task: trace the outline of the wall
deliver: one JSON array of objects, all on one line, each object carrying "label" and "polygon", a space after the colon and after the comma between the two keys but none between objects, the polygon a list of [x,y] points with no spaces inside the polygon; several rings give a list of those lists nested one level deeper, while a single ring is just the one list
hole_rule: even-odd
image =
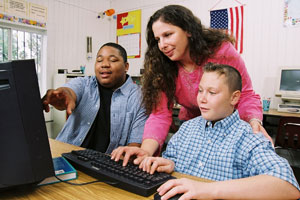
[{"label": "wall", "polygon": [[[300,68],[300,58],[299,54],[300,38],[300,27],[296,28],[283,28],[283,10],[284,0],[241,0],[240,2],[246,4],[244,18],[244,52],[242,55],[251,78],[255,91],[263,97],[272,97],[271,107],[275,109],[280,100],[280,98],[274,96],[277,85],[277,79],[280,67],[289,66]],[[204,25],[209,26],[210,21],[209,10],[220,0],[175,0],[171,1],[159,0],[154,0],[150,1],[144,0],[112,0],[111,7],[115,9],[116,13],[120,13],[140,9],[142,10],[142,56],[138,59],[129,59],[130,67],[129,74],[134,75],[139,74],[139,70],[143,65],[144,54],[147,46],[145,39],[145,30],[149,17],[157,10],[167,4],[178,4],[186,6],[194,12],[201,20]],[[217,9],[239,5],[235,0],[224,0],[214,8]],[[115,31],[116,27],[114,22],[111,26],[111,40],[115,40]]]},{"label": "wall", "polygon": [[[98,50],[101,45],[109,40],[110,33],[109,28],[109,20],[101,20],[97,18],[98,12],[106,10],[110,7],[110,1],[106,0],[88,0],[90,1],[82,0],[48,0],[48,17],[49,15],[48,24],[48,55],[47,53],[48,74],[56,73],[58,68],[66,68],[70,71],[73,69],[79,69],[79,65],[86,65],[86,73],[89,75],[94,74],[94,64],[96,55]],[[86,58],[86,37],[91,35],[93,48],[92,47],[93,57],[89,62]]]},{"label": "wall", "polygon": [[[27,0],[27,1],[48,7],[47,34],[47,88],[53,88],[53,74],[57,73],[58,68],[66,69],[70,72],[74,69],[79,69],[80,65],[86,65],[86,74],[89,75],[94,74],[94,67],[95,57],[99,47],[106,42],[109,41],[110,35],[110,22],[107,20],[101,20],[97,18],[98,12],[110,9],[110,0],[63,0]],[[92,36],[93,47],[92,49],[93,57],[89,62],[86,58],[86,36]]]},{"label": "wall", "polygon": [[[45,93],[46,89],[53,88],[53,77],[59,68],[66,69],[70,72],[74,69],[79,69],[79,65],[86,65],[86,74],[90,75],[94,74],[94,64],[96,55],[98,50],[101,45],[109,41],[111,35],[110,30],[110,21],[106,20],[102,20],[97,18],[98,13],[110,8],[110,0],[29,0],[26,1],[38,4],[47,7],[48,11],[47,30],[47,35],[46,40],[47,44],[46,49],[47,54],[45,62],[47,66],[47,71],[45,75],[46,79],[46,87],[41,90],[42,95]],[[58,123],[56,118],[52,116],[53,112],[45,114],[46,120],[54,120],[54,123],[47,123],[48,134],[52,137],[58,133],[56,125]],[[92,53],[93,58],[89,61],[86,58],[86,36],[92,36]]]}]

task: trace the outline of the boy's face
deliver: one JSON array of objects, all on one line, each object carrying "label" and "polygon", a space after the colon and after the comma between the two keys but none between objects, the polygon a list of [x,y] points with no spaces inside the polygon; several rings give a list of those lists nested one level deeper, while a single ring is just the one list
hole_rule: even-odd
[{"label": "boy's face", "polygon": [[215,72],[205,72],[203,75],[199,85],[199,89],[197,97],[197,102],[201,112],[203,118],[209,121],[217,121],[227,117],[227,116],[231,115],[234,109],[235,104],[237,104],[240,96],[240,91],[230,92],[227,84],[225,75],[220,75]]},{"label": "boy's face", "polygon": [[103,87],[110,88],[114,90],[121,86],[125,81],[126,79],[126,73],[128,69],[129,65],[128,63],[124,63],[123,57],[121,55],[118,49],[110,46],[105,46],[101,48],[97,54],[97,58],[95,64],[95,74],[99,82]]}]

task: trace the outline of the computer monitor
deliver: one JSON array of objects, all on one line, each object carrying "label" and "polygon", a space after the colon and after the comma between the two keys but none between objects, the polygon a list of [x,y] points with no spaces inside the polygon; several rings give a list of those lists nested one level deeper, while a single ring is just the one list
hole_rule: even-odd
[{"label": "computer monitor", "polygon": [[42,106],[34,60],[20,60],[0,63],[0,191],[16,187],[33,186],[47,177],[53,176],[54,172],[52,160],[43,111]]},{"label": "computer monitor", "polygon": [[299,100],[300,102],[300,67],[298,68],[283,68],[280,70],[280,74],[278,83],[279,83],[277,95],[281,95],[281,98],[284,100]]}]

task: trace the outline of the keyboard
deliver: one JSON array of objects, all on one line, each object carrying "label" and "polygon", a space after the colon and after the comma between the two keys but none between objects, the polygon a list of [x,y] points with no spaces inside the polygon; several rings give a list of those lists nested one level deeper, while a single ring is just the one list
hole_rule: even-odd
[{"label": "keyboard", "polygon": [[117,162],[111,159],[110,155],[105,154],[94,150],[88,149],[83,150],[73,151],[69,153],[63,153],[62,156],[68,160],[75,168],[95,178],[114,186],[136,194],[147,197],[155,193],[157,188],[165,182],[170,179],[176,178],[169,174],[160,172],[156,172],[152,175],[139,169],[138,166],[131,163],[129,163],[124,168],[122,165],[122,159]]}]

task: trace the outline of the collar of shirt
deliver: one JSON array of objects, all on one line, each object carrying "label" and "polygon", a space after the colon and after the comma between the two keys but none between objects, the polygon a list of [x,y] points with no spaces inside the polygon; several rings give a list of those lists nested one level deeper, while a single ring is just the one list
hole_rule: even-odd
[{"label": "collar of shirt", "polygon": [[[115,90],[114,93],[118,91],[119,91],[123,94],[125,95],[129,94],[132,88],[127,86],[131,85],[131,83],[133,83],[132,79],[129,75],[125,75],[127,76],[127,78],[124,84],[120,87]],[[98,83],[99,84],[97,80],[96,76],[93,76],[93,83],[94,87],[98,87]]]},{"label": "collar of shirt", "polygon": [[[215,122],[214,126],[212,126],[212,122],[204,119],[205,121],[206,126],[205,127],[213,130],[218,129],[225,130],[229,127],[231,127],[231,125],[240,119],[239,115],[238,110],[235,110],[231,115],[219,121]],[[224,135],[222,136],[225,136],[229,134],[229,132],[225,132],[223,133]],[[214,132],[214,134],[220,133],[222,132]]]}]

